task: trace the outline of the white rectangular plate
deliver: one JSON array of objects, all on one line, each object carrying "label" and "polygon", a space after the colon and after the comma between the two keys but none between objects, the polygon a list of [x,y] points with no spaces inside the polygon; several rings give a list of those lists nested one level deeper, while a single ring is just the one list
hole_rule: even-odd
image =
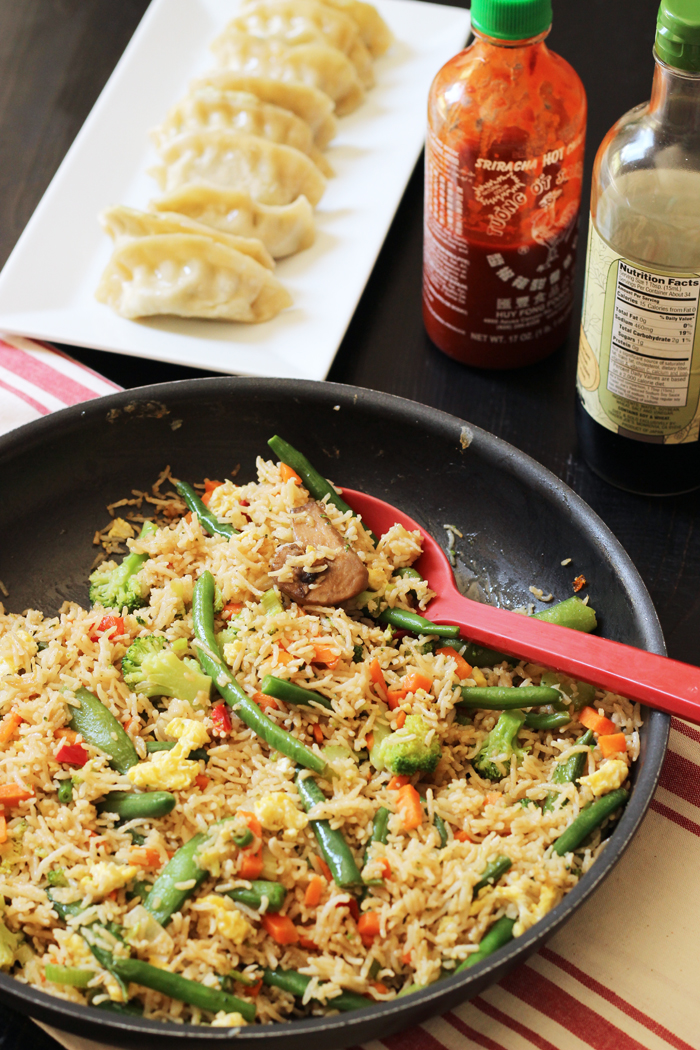
[{"label": "white rectangular plate", "polygon": [[214,66],[208,46],[232,15],[231,0],[154,0],[0,274],[0,331],[230,373],[313,379],[325,378],[365,285],[421,149],[425,135],[427,94],[433,77],[446,60],[466,44],[469,22],[468,11],[411,0],[377,0],[376,5],[396,36],[395,44],[375,65],[377,82],[358,111],[339,120],[339,132],[326,154],[336,172],[317,210],[317,240],[312,248],[278,263],[276,274],[293,295],[294,306],[271,321],[258,325],[162,317],[135,322],[123,319],[95,300],[94,291],[111,252],[111,243],[98,226],[97,214],[114,202],[144,209],[158,189],[145,170],[158,160],[147,133],[185,92],[189,80]]}]

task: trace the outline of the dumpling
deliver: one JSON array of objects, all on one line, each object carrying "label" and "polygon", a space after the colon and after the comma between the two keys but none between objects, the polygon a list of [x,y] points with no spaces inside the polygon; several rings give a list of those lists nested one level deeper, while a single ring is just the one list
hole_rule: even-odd
[{"label": "dumpling", "polygon": [[187,132],[221,129],[259,136],[277,143],[290,146],[308,155],[326,176],[333,175],[332,169],[315,144],[310,126],[292,112],[275,105],[263,102],[250,92],[223,92],[210,87],[193,92],[170,110],[164,122],[150,133],[155,143],[160,148],[173,138]]},{"label": "dumpling", "polygon": [[233,189],[243,190],[262,203],[278,205],[289,204],[302,194],[315,206],[325,190],[326,180],[309,157],[294,148],[269,142],[264,139],[236,132],[214,130],[182,135],[169,143],[160,151],[164,164],[150,170],[162,190],[171,191],[186,183],[203,181]]},{"label": "dumpling", "polygon": [[393,40],[393,34],[375,7],[361,0],[322,0],[325,4],[345,13],[353,19],[357,25],[361,38],[373,58],[378,58],[387,51]]},{"label": "dumpling", "polygon": [[316,0],[258,0],[245,6],[243,13],[233,19],[222,35],[229,30],[239,30],[256,37],[279,40],[288,46],[317,42],[324,43],[336,48],[348,57],[355,67],[364,87],[369,89],[374,83],[371,56],[361,39],[357,25],[351,17]]},{"label": "dumpling", "polygon": [[117,244],[96,292],[96,298],[111,307],[122,316],[129,319],[157,315],[173,315],[257,323],[269,320],[291,304],[291,296],[271,273],[248,256],[206,237],[189,234],[167,234],[122,240]]},{"label": "dumpling", "polygon": [[258,238],[275,259],[293,254],[311,246],[315,238],[315,228],[312,208],[306,197],[300,196],[293,203],[282,206],[271,206],[258,203],[247,193],[202,183],[186,185],[158,199],[151,201],[149,207],[157,212],[176,213],[229,234],[245,238]]},{"label": "dumpling", "polygon": [[98,217],[103,228],[115,242],[121,239],[173,233],[186,233],[209,237],[216,242],[239,251],[252,258],[261,265],[270,270],[274,269],[274,260],[262,241],[252,236],[243,236],[213,228],[186,215],[146,212],[129,208],[121,204],[104,210]]},{"label": "dumpling", "polygon": [[223,92],[233,92],[242,91],[252,94],[261,101],[275,105],[290,111],[302,119],[311,128],[316,146],[323,149],[337,133],[337,122],[333,112],[334,108],[332,100],[324,93],[313,87],[301,83],[285,82],[265,76],[248,75],[226,70],[211,73],[192,82],[190,88],[192,95],[209,88]]},{"label": "dumpling", "polygon": [[243,73],[253,73],[287,82],[297,81],[321,90],[333,100],[337,115],[345,115],[356,109],[364,99],[364,89],[353,64],[340,50],[322,43],[313,43],[290,47],[278,40],[269,40],[256,37],[236,29],[228,29],[211,45],[220,66]]}]

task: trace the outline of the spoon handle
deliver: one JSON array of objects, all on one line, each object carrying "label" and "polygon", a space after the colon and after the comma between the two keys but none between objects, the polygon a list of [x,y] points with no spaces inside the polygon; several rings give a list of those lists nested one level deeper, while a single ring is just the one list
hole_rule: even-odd
[{"label": "spoon handle", "polygon": [[524,615],[474,602],[457,593],[434,598],[425,615],[436,622],[458,624],[468,638],[482,645],[542,664],[700,725],[700,668],[601,637],[546,623]]}]

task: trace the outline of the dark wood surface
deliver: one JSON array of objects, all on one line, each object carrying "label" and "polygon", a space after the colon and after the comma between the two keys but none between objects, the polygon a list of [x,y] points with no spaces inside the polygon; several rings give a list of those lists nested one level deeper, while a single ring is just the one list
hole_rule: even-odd
[{"label": "dark wood surface", "polygon": [[[421,317],[422,161],[415,171],[364,294],[329,375],[329,379],[395,393],[450,412],[498,434],[545,464],[589,503],[623,543],[645,580],[660,616],[670,656],[700,664],[700,530],[698,526],[699,493],[664,499],[638,497],[612,488],[592,474],[578,454],[573,415],[578,320],[580,313],[588,203],[587,188],[583,200],[576,303],[571,337],[562,349],[540,365],[506,373],[474,371],[452,361],[435,349],[424,334]],[[146,9],[146,0],[0,0],[0,266],[4,263]],[[574,65],[584,81],[589,101],[586,188],[595,151],[605,132],[624,111],[648,98],[653,70],[651,51],[658,0],[555,0],[555,23],[548,43]],[[94,351],[67,348],[74,356],[125,387],[212,373]],[[14,1050],[23,1044],[38,1050],[55,1050],[56,1044],[25,1018],[0,1008],[0,1050]]]}]

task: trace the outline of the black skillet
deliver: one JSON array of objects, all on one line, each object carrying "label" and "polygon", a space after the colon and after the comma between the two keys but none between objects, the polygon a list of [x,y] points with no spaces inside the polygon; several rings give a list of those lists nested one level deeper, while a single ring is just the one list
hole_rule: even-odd
[{"label": "black skillet", "polygon": [[[271,457],[265,441],[277,432],[303,451],[333,482],[377,495],[408,512],[446,547],[445,523],[459,528],[457,578],[463,590],[511,609],[532,602],[531,584],[562,599],[570,596],[573,577],[583,573],[604,636],[659,653],[665,652],[661,629],[650,598],[634,566],[611,532],[583,501],[546,469],[503,441],[448,414],[394,396],[336,384],[256,378],[220,378],[170,383],[117,394],[61,411],[0,438],[0,577],[10,592],[5,609],[18,612],[30,606],[54,615],[65,599],[87,603],[86,581],[95,553],[93,533],[108,522],[106,504],[150,486],[167,463],[181,479],[226,478],[240,464],[238,479],[254,479],[256,456]],[[477,995],[538,949],[571,915],[610,872],[635,833],[651,800],[665,751],[670,718],[647,711],[631,800],[599,860],[573,891],[536,926],[478,966],[416,994],[355,1013],[244,1029],[235,1037],[227,1029],[171,1024],[118,1016],[65,1002],[0,974],[0,1000],[15,1009],[54,1026],[113,1046],[149,1050],[182,1044],[202,1050],[234,1040],[243,1050],[264,1046],[271,1050],[334,1050],[388,1036]]]}]

